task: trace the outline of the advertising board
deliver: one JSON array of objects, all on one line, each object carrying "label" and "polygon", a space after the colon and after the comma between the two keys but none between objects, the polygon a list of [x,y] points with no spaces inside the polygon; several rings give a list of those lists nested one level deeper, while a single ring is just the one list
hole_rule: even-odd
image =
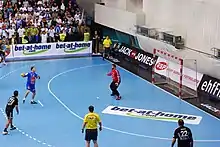
[{"label": "advertising board", "polygon": [[115,47],[116,50],[117,48],[118,56],[125,59],[129,62],[133,62],[132,63],[142,67],[143,68],[148,70],[152,70],[152,65],[157,61],[154,61],[153,56],[153,55],[142,50],[122,43],[118,43]]},{"label": "advertising board", "polygon": [[23,44],[13,45],[12,47],[14,58],[37,57],[51,56],[55,56],[59,55],[60,56],[65,55],[69,55],[82,54],[80,55],[87,54],[91,54],[92,52],[92,41],[88,41],[90,42],[66,42],[48,43],[29,44]]},{"label": "advertising board", "polygon": [[210,98],[215,99],[220,101],[220,80],[207,75],[204,75],[198,87],[198,91],[205,94]]},{"label": "advertising board", "polygon": [[109,106],[103,110],[102,113],[106,114],[123,116],[126,117],[130,117],[142,119],[148,119],[158,121],[176,122],[178,122],[179,119],[183,119],[185,123],[190,124],[198,125],[202,119],[202,117],[200,116],[198,116],[186,114],[173,113],[169,112],[155,110],[151,110],[132,108],[116,106]]}]

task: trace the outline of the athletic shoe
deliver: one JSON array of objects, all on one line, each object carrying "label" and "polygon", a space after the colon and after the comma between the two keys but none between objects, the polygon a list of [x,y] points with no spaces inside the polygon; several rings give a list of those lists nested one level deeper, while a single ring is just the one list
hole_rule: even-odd
[{"label": "athletic shoe", "polygon": [[37,102],[35,101],[31,101],[31,104],[37,104]]},{"label": "athletic shoe", "polygon": [[15,130],[17,128],[13,126],[9,129],[11,130]]},{"label": "athletic shoe", "polygon": [[115,99],[118,100],[122,99],[121,98],[121,96],[119,96]]},{"label": "athletic shoe", "polygon": [[7,132],[6,130],[2,132],[3,135],[7,135],[8,134],[8,130]]}]

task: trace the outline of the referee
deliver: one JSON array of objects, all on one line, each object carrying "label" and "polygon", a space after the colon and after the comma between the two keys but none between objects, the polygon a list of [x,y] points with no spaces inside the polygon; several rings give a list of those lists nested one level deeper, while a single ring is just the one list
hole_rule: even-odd
[{"label": "referee", "polygon": [[101,120],[98,114],[96,113],[94,113],[94,106],[89,106],[89,113],[85,115],[83,124],[82,129],[82,133],[83,133],[85,128],[86,128],[85,133],[85,135],[86,147],[90,147],[90,141],[92,140],[94,144],[94,147],[98,147],[97,139],[98,135],[98,129],[97,125],[99,124],[99,128],[100,132],[102,129],[102,125]]},{"label": "referee", "polygon": [[176,141],[177,138],[178,141],[178,147],[193,147],[193,139],[191,130],[187,127],[184,126],[184,122],[181,118],[178,122],[179,127],[175,130],[174,135],[172,142],[172,143],[171,147],[173,147]]},{"label": "referee", "polygon": [[108,37],[110,36],[106,36],[106,38],[103,42],[104,49],[103,56],[103,61],[105,57],[108,58],[110,57],[111,48],[112,42],[110,38]]}]

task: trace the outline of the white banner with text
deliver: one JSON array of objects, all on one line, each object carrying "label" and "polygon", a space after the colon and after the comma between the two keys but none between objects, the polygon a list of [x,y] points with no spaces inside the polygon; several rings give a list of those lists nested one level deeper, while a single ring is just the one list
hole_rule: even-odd
[{"label": "white banner with text", "polygon": [[91,54],[92,52],[92,41],[88,41],[90,42],[66,42],[48,43],[29,44],[20,44],[14,45],[12,46],[13,56],[14,58],[29,57],[41,57],[50,56],[75,55]]}]

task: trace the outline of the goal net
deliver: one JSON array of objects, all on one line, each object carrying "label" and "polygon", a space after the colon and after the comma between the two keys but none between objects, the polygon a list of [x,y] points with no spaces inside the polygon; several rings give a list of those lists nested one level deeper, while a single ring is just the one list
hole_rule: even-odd
[{"label": "goal net", "polygon": [[[163,50],[154,49],[153,54],[155,59],[156,58],[157,58],[156,62],[153,67],[152,72],[152,83],[170,92],[183,99],[192,98],[197,98],[197,86],[198,81],[197,68],[197,64],[196,60],[190,59],[183,59],[174,55],[171,54]],[[185,66],[189,67],[191,68],[185,68],[187,67]]]}]

